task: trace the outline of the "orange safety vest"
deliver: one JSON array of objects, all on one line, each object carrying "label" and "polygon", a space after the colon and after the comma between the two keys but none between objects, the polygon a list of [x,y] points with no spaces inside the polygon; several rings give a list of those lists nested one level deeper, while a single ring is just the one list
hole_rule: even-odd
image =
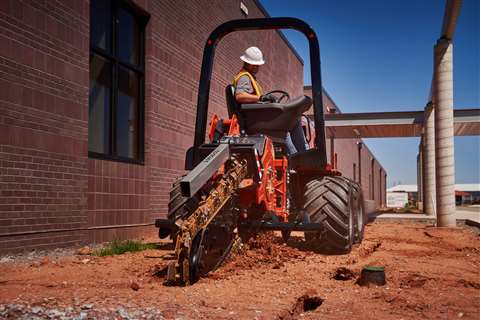
[{"label": "orange safety vest", "polygon": [[252,84],[253,90],[254,88],[254,93],[252,93],[258,97],[259,97],[263,94],[262,91],[262,89],[252,74],[242,69],[235,77],[232,84],[236,87],[238,81],[242,76],[247,75],[249,78]]}]

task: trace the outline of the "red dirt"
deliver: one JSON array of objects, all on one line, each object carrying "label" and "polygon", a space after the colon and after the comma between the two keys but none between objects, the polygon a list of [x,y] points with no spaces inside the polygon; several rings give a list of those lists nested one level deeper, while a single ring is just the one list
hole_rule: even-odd
[{"label": "red dirt", "polygon": [[[89,315],[115,318],[115,308],[121,307],[127,310],[146,310],[154,307],[166,319],[182,318],[187,319],[355,319],[480,319],[480,237],[470,230],[458,228],[435,228],[413,223],[375,223],[367,227],[364,241],[348,255],[328,256],[312,252],[304,245],[301,237],[293,237],[288,246],[282,244],[278,236],[271,240],[265,235],[251,243],[217,271],[190,287],[165,287],[161,277],[155,275],[168,263],[171,251],[160,249],[111,257],[69,256],[56,259],[45,258],[32,262],[0,263],[0,306],[13,303],[57,309],[93,304],[93,308],[87,307]],[[387,283],[384,287],[360,287],[354,283],[364,265],[380,265],[385,267]],[[350,275],[341,281],[333,278],[339,272]],[[317,302],[318,306],[305,312],[304,307]]]}]

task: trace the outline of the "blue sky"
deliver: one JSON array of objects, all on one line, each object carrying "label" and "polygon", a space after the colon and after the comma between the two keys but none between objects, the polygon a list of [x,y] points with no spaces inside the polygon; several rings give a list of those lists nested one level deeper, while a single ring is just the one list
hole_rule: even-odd
[{"label": "blue sky", "polygon": [[[271,16],[287,16],[301,18],[311,25],[320,39],[323,85],[343,112],[368,112],[421,110],[428,101],[433,65],[433,46],[440,34],[445,5],[443,0],[400,1],[368,0],[362,1],[348,0],[260,0]],[[480,108],[479,94],[480,88],[480,0],[464,0],[454,38],[454,108]],[[416,183],[416,160],[419,138],[397,138],[393,139],[367,139],[366,143],[388,172],[388,185]],[[480,137],[455,137],[455,150],[456,183],[471,183],[480,182]],[[308,45],[303,35],[295,31],[284,31],[287,37],[305,61],[305,84],[310,84]]]}]

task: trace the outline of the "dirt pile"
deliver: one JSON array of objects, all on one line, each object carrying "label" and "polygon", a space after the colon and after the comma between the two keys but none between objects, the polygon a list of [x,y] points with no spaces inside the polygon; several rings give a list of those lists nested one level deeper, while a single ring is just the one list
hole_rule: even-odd
[{"label": "dirt pile", "polygon": [[273,232],[258,233],[258,235],[251,239],[236,252],[216,271],[209,275],[210,278],[219,279],[226,278],[231,275],[237,275],[243,271],[255,269],[280,269],[284,267],[286,263],[291,263],[295,261],[303,261],[308,254],[296,248],[287,246],[279,237],[275,236]]}]

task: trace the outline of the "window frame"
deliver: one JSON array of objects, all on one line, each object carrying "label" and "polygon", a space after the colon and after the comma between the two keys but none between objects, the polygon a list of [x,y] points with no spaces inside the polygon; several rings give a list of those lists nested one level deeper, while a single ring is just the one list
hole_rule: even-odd
[{"label": "window frame", "polygon": [[[89,41],[89,67],[94,55],[101,57],[112,64],[111,69],[111,77],[112,79],[110,97],[110,136],[108,153],[102,153],[88,150],[88,157],[93,158],[144,165],[145,157],[145,60],[146,26],[150,16],[147,12],[140,8],[131,1],[127,0],[109,0],[110,6],[111,20],[110,24],[111,30],[111,53],[104,49],[93,45],[91,34]],[[117,152],[117,131],[116,120],[118,104],[118,74],[121,67],[132,71],[137,75],[139,84],[137,119],[137,157],[133,158],[119,156]],[[139,65],[134,65],[129,62],[121,61],[118,50],[117,36],[119,27],[118,18],[120,8],[133,15],[139,27]],[[87,148],[89,148],[88,139],[87,140]],[[92,21],[90,21],[90,28],[91,30]],[[88,105],[90,108],[90,99]]]}]

